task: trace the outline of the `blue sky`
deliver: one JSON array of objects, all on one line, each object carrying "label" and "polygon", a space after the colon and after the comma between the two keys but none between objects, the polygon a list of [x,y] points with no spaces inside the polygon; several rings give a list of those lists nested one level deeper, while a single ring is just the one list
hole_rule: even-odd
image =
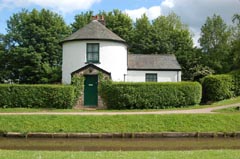
[{"label": "blue sky", "polygon": [[100,10],[110,11],[114,9],[119,9],[126,13],[134,20],[139,17],[145,12],[151,20],[155,18],[160,15],[166,15],[170,12],[174,12],[181,17],[182,21],[189,26],[189,28],[193,35],[194,42],[196,44],[200,34],[200,29],[206,20],[207,16],[211,16],[215,13],[222,16],[226,23],[231,24],[231,20],[232,16],[236,13],[240,14],[240,0],[0,0],[0,33],[6,34],[6,22],[12,14],[20,11],[24,8],[30,10],[34,8],[40,9],[44,8],[49,9],[62,15],[67,23],[68,24],[72,23],[76,14],[89,10],[93,10],[96,14]]}]

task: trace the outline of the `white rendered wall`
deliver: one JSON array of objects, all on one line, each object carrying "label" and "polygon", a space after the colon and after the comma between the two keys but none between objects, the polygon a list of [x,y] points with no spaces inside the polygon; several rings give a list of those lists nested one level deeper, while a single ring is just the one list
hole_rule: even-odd
[{"label": "white rendered wall", "polygon": [[138,71],[128,70],[128,72],[126,76],[126,81],[131,82],[145,82],[145,77],[146,73],[157,73],[157,78],[158,82],[180,82],[181,80],[181,71]]},{"label": "white rendered wall", "polygon": [[127,47],[125,44],[116,42],[108,41],[69,41],[71,42],[67,42],[63,43],[63,54],[62,75],[62,83],[66,84],[70,84],[71,82],[71,73],[87,65],[86,52],[86,47],[87,43],[99,43],[100,50],[99,53],[99,64],[93,64],[95,65],[106,71],[111,73],[112,80],[115,81],[124,81],[124,74],[127,74]]}]

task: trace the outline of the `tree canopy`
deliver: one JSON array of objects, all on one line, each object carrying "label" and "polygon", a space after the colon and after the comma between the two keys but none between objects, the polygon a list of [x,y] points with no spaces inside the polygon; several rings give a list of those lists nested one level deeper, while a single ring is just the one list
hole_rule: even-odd
[{"label": "tree canopy", "polygon": [[[11,80],[15,82],[24,83],[47,83],[60,82],[61,76],[61,70],[62,54],[61,47],[59,43],[66,35],[70,34],[70,29],[65,23],[62,17],[57,14],[52,12],[48,10],[43,9],[40,11],[34,9],[30,12],[25,9],[18,13],[12,15],[7,22],[7,33],[4,38],[5,44],[4,48],[6,48],[4,55],[5,61],[1,63],[1,67],[5,67],[5,71],[11,72],[9,74],[5,74],[7,80]],[[3,73],[3,70],[0,71]]]},{"label": "tree canopy", "polygon": [[232,69],[240,69],[240,14],[235,14],[233,17],[233,22],[235,25],[233,26],[232,43],[232,50],[231,54],[232,60],[233,66],[232,64]]},{"label": "tree canopy", "polygon": [[202,26],[201,31],[201,36],[199,40],[203,53],[206,53],[206,65],[207,65],[216,71],[216,73],[225,73],[229,71],[230,71],[229,59],[230,51],[230,39],[231,33],[227,25],[221,17],[222,16],[216,15],[215,14],[211,17],[207,17],[206,23]]}]

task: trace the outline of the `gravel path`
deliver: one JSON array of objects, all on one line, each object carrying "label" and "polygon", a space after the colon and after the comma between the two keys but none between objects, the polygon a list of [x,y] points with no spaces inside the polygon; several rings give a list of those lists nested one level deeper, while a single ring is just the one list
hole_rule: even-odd
[{"label": "gravel path", "polygon": [[240,106],[240,103],[236,103],[238,104],[233,104],[229,105],[221,106],[206,108],[197,109],[183,110],[167,110],[151,111],[133,112],[30,112],[8,113],[0,113],[0,115],[128,115],[153,114],[208,114],[215,113],[214,110],[222,109],[232,107]]}]

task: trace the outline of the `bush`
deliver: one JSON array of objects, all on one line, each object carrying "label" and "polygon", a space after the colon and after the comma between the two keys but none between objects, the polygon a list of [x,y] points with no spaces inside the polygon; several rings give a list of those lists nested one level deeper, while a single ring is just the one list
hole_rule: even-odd
[{"label": "bush", "polygon": [[157,109],[161,108],[176,107],[199,104],[201,100],[201,85],[196,82],[164,83],[137,83],[107,82],[103,82],[100,86],[100,94],[104,102],[109,109],[147,109],[152,108]]},{"label": "bush", "polygon": [[71,82],[74,87],[74,91],[75,95],[74,103],[75,103],[80,99],[78,98],[82,95],[84,87],[84,76],[80,76],[74,75],[72,78],[72,82]]},{"label": "bush", "polygon": [[19,107],[30,108],[70,108],[73,106],[74,102],[74,89],[72,86],[54,85],[25,85],[5,84],[1,84],[0,87],[0,107],[7,108]]},{"label": "bush", "polygon": [[206,77],[205,76],[202,80],[203,94],[203,102],[213,101],[217,101],[226,99],[230,98],[234,96],[234,83],[233,76],[231,75],[211,75]]},{"label": "bush", "polygon": [[234,71],[230,73],[233,77],[234,87],[234,92],[236,96],[240,96],[240,70],[236,71]]}]

